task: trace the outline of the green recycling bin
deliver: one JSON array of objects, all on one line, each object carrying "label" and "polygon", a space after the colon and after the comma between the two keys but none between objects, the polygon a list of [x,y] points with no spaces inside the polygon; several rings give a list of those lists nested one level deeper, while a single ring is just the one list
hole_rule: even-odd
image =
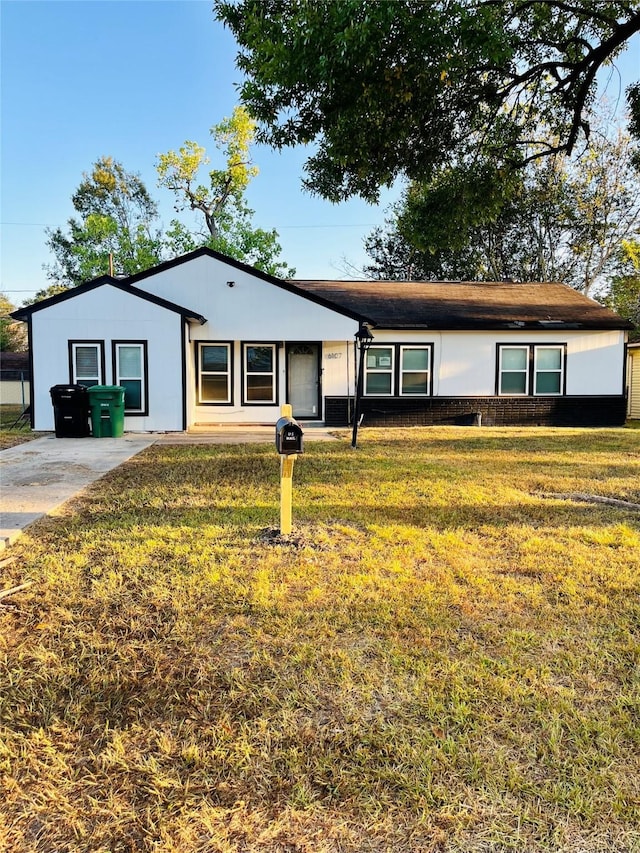
[{"label": "green recycling bin", "polygon": [[122,437],[124,430],[124,404],[125,388],[120,386],[94,385],[87,389],[88,394],[92,428],[93,437]]}]

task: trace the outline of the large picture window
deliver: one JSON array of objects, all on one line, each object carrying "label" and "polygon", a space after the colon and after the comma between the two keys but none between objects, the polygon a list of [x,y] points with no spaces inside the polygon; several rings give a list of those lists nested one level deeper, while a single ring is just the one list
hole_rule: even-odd
[{"label": "large picture window", "polygon": [[275,344],[252,344],[243,345],[243,402],[250,404],[273,404],[277,402],[276,378],[277,374],[277,350]]},{"label": "large picture window", "polygon": [[538,345],[529,344],[527,345],[498,345],[498,394],[506,396],[522,396],[533,395],[537,396],[558,395],[564,394],[565,344]]},{"label": "large picture window", "polygon": [[232,403],[232,378],[231,347],[229,343],[203,343],[198,343],[198,403],[223,405]]},{"label": "large picture window", "polygon": [[70,365],[70,375],[71,383],[89,387],[104,383],[104,341],[69,341]]},{"label": "large picture window", "polygon": [[114,376],[115,384],[125,388],[125,412],[147,414],[147,349],[146,342],[136,341],[113,341]]}]

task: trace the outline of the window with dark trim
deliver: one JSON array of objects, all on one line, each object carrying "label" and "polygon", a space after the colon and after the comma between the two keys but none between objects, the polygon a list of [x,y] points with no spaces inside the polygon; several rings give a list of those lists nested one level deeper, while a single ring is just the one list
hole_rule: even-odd
[{"label": "window with dark trim", "polygon": [[432,392],[432,360],[433,344],[401,344],[375,345],[370,347],[365,356],[363,386],[365,396],[430,396]]},{"label": "window with dark trim", "polygon": [[124,405],[126,413],[135,414],[148,414],[148,406],[147,377],[148,373],[147,358],[147,341],[113,341],[113,366],[114,384],[123,387],[125,391]]},{"label": "window with dark trim", "polygon": [[255,405],[267,405],[277,403],[277,345],[273,343],[244,343],[243,348],[243,403]]},{"label": "window with dark trim", "polygon": [[534,346],[534,395],[559,395],[563,393],[564,366],[564,346]]},{"label": "window with dark trim", "polygon": [[227,405],[232,403],[233,376],[232,371],[232,346],[230,342],[198,342],[197,349],[197,403],[205,405]]},{"label": "window with dark trim", "polygon": [[419,395],[426,396],[430,394],[431,382],[431,347],[412,345],[401,345],[400,350],[400,394],[404,396],[409,395]]},{"label": "window with dark trim", "polygon": [[104,341],[76,341],[70,340],[69,345],[70,377],[71,384],[76,384],[88,387],[104,383],[104,370],[105,366]]},{"label": "window with dark trim", "polygon": [[566,344],[498,344],[497,393],[502,396],[557,396],[565,393]]},{"label": "window with dark trim", "polygon": [[367,352],[365,358],[364,394],[370,396],[392,396],[394,392],[394,384],[395,348],[392,344],[387,346],[371,346]]}]

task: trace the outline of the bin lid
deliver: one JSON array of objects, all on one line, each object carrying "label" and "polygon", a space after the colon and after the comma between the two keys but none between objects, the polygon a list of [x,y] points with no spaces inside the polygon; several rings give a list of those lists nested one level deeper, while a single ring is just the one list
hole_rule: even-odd
[{"label": "bin lid", "polygon": [[87,387],[80,385],[66,383],[68,384],[61,384],[55,385],[50,388],[50,394],[53,396],[64,394],[65,395],[84,395],[87,391]]},{"label": "bin lid", "polygon": [[125,388],[121,386],[113,385],[94,385],[87,388],[88,394],[112,394],[114,395],[125,392]]}]

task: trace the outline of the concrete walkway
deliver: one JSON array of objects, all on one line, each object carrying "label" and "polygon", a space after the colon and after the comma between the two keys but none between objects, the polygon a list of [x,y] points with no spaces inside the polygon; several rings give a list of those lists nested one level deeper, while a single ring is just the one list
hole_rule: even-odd
[{"label": "concrete walkway", "polygon": [[[274,426],[239,426],[195,428],[187,433],[148,434],[127,432],[122,438],[59,438],[49,435],[0,451],[0,550],[16,539],[27,526],[43,516],[50,513],[105,474],[153,444],[218,444],[275,443]],[[304,442],[337,440],[335,435],[324,427],[305,427]]]},{"label": "concrete walkway", "polygon": [[[275,425],[246,425],[210,426],[192,426],[187,433],[171,433],[159,434],[155,436],[157,443],[168,444],[230,444],[263,443],[273,444],[275,449]],[[301,423],[305,444],[316,441],[336,441],[340,430]]]}]

